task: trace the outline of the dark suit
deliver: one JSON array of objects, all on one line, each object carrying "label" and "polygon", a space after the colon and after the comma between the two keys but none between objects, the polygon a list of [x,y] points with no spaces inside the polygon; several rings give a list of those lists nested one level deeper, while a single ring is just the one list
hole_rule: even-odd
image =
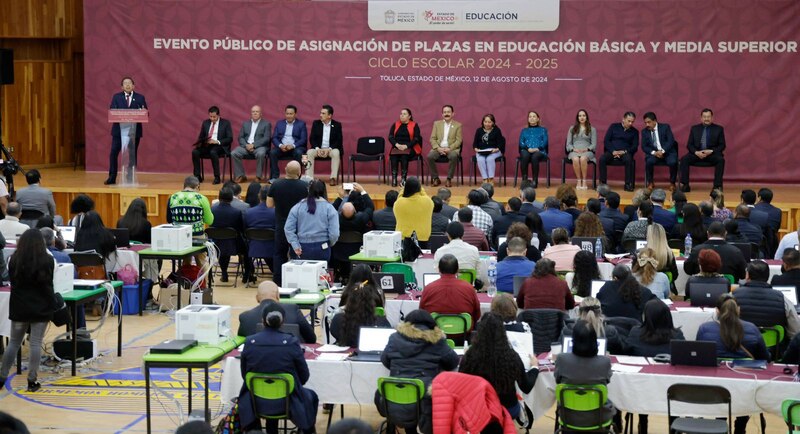
[{"label": "dark suit", "polygon": [[739,233],[746,238],[748,242],[756,244],[758,246],[760,246],[763,239],[763,229],[753,223],[749,219],[743,218],[735,218],[734,220],[738,222]]},{"label": "dark suit", "polygon": [[[244,225],[245,229],[251,228],[276,230],[276,217],[274,208],[269,208],[263,203],[260,204],[247,210],[244,215]],[[274,241],[259,241],[253,240],[248,243],[248,256],[251,258],[259,258],[265,261],[270,269],[272,269],[273,259],[275,249],[274,245]]]},{"label": "dark suit", "polygon": [[[779,230],[781,226],[782,216],[782,212],[780,208],[774,206],[769,203],[765,202],[758,202],[755,206],[755,210],[764,211],[768,216],[767,220],[770,228],[775,231]],[[751,218],[752,216],[752,210],[751,212]]]},{"label": "dark suit", "polygon": [[[113,123],[111,128],[112,144],[109,159],[109,179],[115,181],[118,168],[118,164],[117,160],[122,148],[121,129],[119,123]],[[144,95],[136,92],[132,92],[130,106],[126,100],[125,92],[120,92],[113,95],[110,105],[110,109],[147,109],[148,107]],[[136,166],[136,155],[138,155],[138,149],[143,129],[141,123],[136,123],[133,144],[135,152],[130,165]]]},{"label": "dark suit", "polygon": [[[723,178],[725,162],[723,153],[726,147],[723,127],[715,124],[710,124],[707,128],[702,124],[698,124],[691,127],[690,133],[687,142],[687,148],[689,152],[682,158],[680,163],[681,173],[681,183],[689,185],[689,166],[712,166],[715,168],[714,179],[714,188],[721,188],[723,184]],[[704,131],[707,135],[706,142],[706,149],[714,151],[704,159],[695,156],[695,152],[702,150],[701,144]]]},{"label": "dark suit", "polygon": [[[299,309],[297,305],[291,304],[279,304],[285,312],[284,324],[298,324],[303,343],[316,343],[316,335],[313,328]],[[264,300],[257,306],[247,311],[243,312],[239,315],[239,326],[237,336],[249,336],[257,333],[258,324],[262,324],[263,320],[263,310],[266,305],[272,301]]]},{"label": "dark suit", "polygon": [[388,231],[394,231],[396,227],[396,218],[393,212],[393,208],[386,207],[382,209],[375,212],[372,217],[373,229],[377,230]]},{"label": "dark suit", "polygon": [[231,228],[237,231],[238,237],[234,240],[214,240],[220,251],[219,263],[223,277],[227,278],[227,270],[231,255],[236,254],[245,256],[244,265],[244,275],[243,279],[247,280],[253,270],[249,260],[246,256],[247,252],[245,243],[243,238],[244,226],[244,222],[243,213],[226,202],[220,202],[211,208],[214,220],[211,227],[218,228]]},{"label": "dark suit", "polygon": [[770,227],[769,222],[770,217],[768,213],[762,209],[757,208],[753,206],[748,206],[750,210],[749,220],[753,224],[757,226],[763,230]]},{"label": "dark suit", "polygon": [[196,177],[200,178],[201,170],[201,157],[210,158],[215,178],[220,178],[219,163],[219,158],[225,156],[230,150],[233,139],[232,127],[230,121],[220,118],[215,126],[218,144],[208,144],[207,141],[210,137],[212,122],[208,119],[203,121],[196,143],[202,143],[192,150],[193,172]]},{"label": "dark suit", "polygon": [[[607,165],[625,165],[625,185],[632,188],[635,182],[634,163],[633,157],[639,146],[639,140],[638,129],[631,127],[625,130],[621,123],[618,122],[610,125],[604,138],[604,149],[602,154],[599,159],[600,183],[607,183]],[[612,151],[625,151],[625,154],[617,158],[613,156]]]},{"label": "dark suit", "polygon": [[684,263],[683,267],[685,272],[690,275],[698,274],[700,270],[698,262],[698,258],[700,250],[705,249],[711,249],[717,252],[721,258],[721,265],[720,273],[733,275],[736,281],[745,278],[745,273],[747,262],[738,248],[722,240],[716,239],[710,239],[704,243],[693,247],[690,255]]},{"label": "dark suit", "polygon": [[520,209],[520,213],[526,215],[532,212],[538,214],[540,214],[543,210],[540,203],[539,203],[537,207],[537,203],[525,202],[524,201],[521,205]]},{"label": "dark suit", "polygon": [[250,158],[256,158],[256,176],[261,178],[263,171],[266,158],[269,151],[269,143],[271,131],[271,123],[263,118],[259,120],[254,137],[253,144],[254,148],[252,153],[246,149],[253,124],[252,119],[247,119],[243,124],[238,137],[238,146],[231,154],[235,177],[246,176],[241,159]]},{"label": "dark suit", "polygon": [[513,223],[518,222],[525,223],[526,214],[524,214],[520,211],[511,211],[501,216],[496,220],[494,222],[492,232],[492,240],[493,244],[497,245],[498,236],[505,236],[509,228]]},{"label": "dark suit", "polygon": [[[305,153],[308,140],[308,134],[306,124],[301,120],[297,119],[293,122],[292,131],[292,136],[294,140],[294,148],[287,152],[283,152],[279,147],[282,143],[288,123],[285,119],[277,121],[271,140],[272,146],[269,152],[270,156],[270,170],[271,168],[270,179],[277,179],[279,176],[278,159],[285,156],[290,156],[296,161],[301,162],[303,153]],[[339,133],[341,133],[341,124],[339,124]]]},{"label": "dark suit", "polygon": [[[662,165],[666,164],[669,168],[670,178],[670,183],[675,183],[677,178],[678,162],[678,155],[677,144],[675,140],[669,124],[663,123],[657,123],[655,131],[646,128],[642,130],[641,137],[642,145],[642,149],[645,154],[645,174],[646,182],[652,183],[654,179],[653,174],[653,169],[655,165]],[[658,151],[654,137],[657,134],[660,147],[664,152],[663,158],[656,157],[653,153]]]},{"label": "dark suit", "polygon": [[[341,153],[343,150],[343,140],[342,127],[341,123],[335,120],[331,119],[331,130],[329,139],[330,149],[338,149]],[[310,145],[309,149],[320,148],[322,144],[323,134],[323,124],[321,120],[315,120],[312,124],[311,132],[308,140]],[[280,121],[276,127],[276,133],[278,128],[280,125]]]},{"label": "dark suit", "polygon": [[673,228],[677,223],[677,219],[676,214],[670,211],[665,209],[661,206],[654,204],[653,209],[653,222],[660,224],[664,227],[666,233],[670,234]]}]

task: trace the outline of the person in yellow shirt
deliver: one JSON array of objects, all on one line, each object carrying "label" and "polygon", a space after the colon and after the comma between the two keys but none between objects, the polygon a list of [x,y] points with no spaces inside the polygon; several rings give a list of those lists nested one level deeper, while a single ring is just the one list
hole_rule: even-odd
[{"label": "person in yellow shirt", "polygon": [[431,232],[431,223],[434,204],[430,197],[424,191],[418,178],[409,176],[400,196],[394,204],[394,212],[396,220],[396,230],[401,231],[404,238],[410,237],[414,231],[419,242],[428,242]]}]

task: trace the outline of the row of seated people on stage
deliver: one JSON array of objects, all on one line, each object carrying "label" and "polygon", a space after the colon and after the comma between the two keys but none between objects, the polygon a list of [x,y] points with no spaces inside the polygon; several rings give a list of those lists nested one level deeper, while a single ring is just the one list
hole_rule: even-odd
[{"label": "row of seated people on stage", "polygon": [[[674,327],[670,309],[635,278],[630,268],[619,264],[613,271],[614,280],[604,285],[596,299],[584,291],[581,303],[565,298],[566,283],[556,277],[552,261],[543,258],[525,284],[551,279],[564,285],[558,293],[539,287],[517,300],[502,291],[492,299],[490,312],[483,314],[473,285],[455,277],[462,265],[454,255],[446,254],[437,261],[441,278],[425,287],[417,310],[405,314],[383,352],[381,360],[393,377],[421,379],[428,388],[442,372],[455,370],[484,378],[497,395],[496,399],[514,419],[525,409],[516,397],[516,385],[524,394],[532,391],[538,376],[538,360],[531,354],[523,360],[511,347],[505,332],[523,333],[533,338],[531,330],[536,326],[521,310],[544,308],[574,311],[575,315],[564,322],[561,335],[573,337],[573,352],[555,356],[555,375],[558,383],[579,384],[607,384],[611,378],[610,359],[604,354],[597,354],[596,338],[605,338],[609,354],[644,356],[669,353],[670,340],[696,339],[716,342],[718,357],[769,360],[770,355],[756,325],[766,320],[776,324],[783,315],[765,310],[774,301],[764,280],[770,275],[765,263],[757,261],[748,265],[748,277],[734,293],[723,295],[717,302],[715,320],[701,325],[696,336],[684,336],[681,330]],[[275,283],[267,281],[259,285],[258,306],[240,315],[240,334],[248,335],[242,355],[242,375],[252,372],[275,371],[274,362],[279,361],[277,370],[297,375],[303,384],[310,377],[300,344],[315,342],[316,336],[306,339],[311,327],[293,305],[281,304]],[[376,308],[385,306],[385,297],[369,266],[361,264],[353,268],[353,278],[344,289],[338,310],[332,313],[330,332],[337,345],[359,347],[359,327],[392,327]],[[445,342],[446,337],[430,313],[464,313],[472,317],[473,330],[469,335],[469,348],[461,361]],[[431,432],[431,425],[436,426],[436,415],[431,416],[431,403],[437,399],[435,386],[432,395],[423,402],[422,419],[413,418],[413,409],[392,408],[397,423],[408,432]],[[318,401],[313,391],[304,388],[295,402],[300,413],[295,421],[303,431],[312,428],[316,419]],[[718,276],[721,259],[714,249],[703,249],[700,258],[703,278]],[[800,336],[795,335],[782,359],[786,363],[797,363]],[[283,322],[299,324],[303,337],[301,342],[278,331]],[[743,432],[749,417],[743,416],[736,419],[737,432]],[[647,432],[647,415],[639,415],[639,432]],[[385,416],[382,396],[376,391],[376,407]],[[243,385],[239,403],[252,399],[247,388]],[[249,415],[241,417],[245,428],[258,422]],[[614,416],[613,402],[606,406],[606,418]],[[264,331],[257,332],[260,320],[265,324]]]},{"label": "row of seated people on stage", "polygon": [[[278,179],[278,160],[291,159],[306,164],[306,175],[313,179],[316,159],[331,159],[330,185],[335,186],[343,153],[343,125],[332,118],[335,109],[326,103],[320,110],[320,119],[313,122],[309,134],[305,123],[297,117],[297,107],[288,104],[284,110],[284,119],[277,121],[273,131],[269,121],[263,119],[260,106],[251,107],[251,118],[243,123],[237,138],[238,147],[231,150],[234,137],[230,121],[221,118],[218,106],[209,107],[209,119],[203,122],[192,155],[195,176],[201,178],[201,158],[211,158],[214,174],[214,184],[220,183],[219,158],[229,154],[233,163],[234,178],[238,182],[247,182],[242,159],[256,159],[256,179],[262,182],[266,161],[270,164],[270,180]],[[402,108],[398,120],[391,125],[388,136],[390,144],[389,158],[393,186],[404,184],[407,178],[409,161],[422,156],[427,158],[433,187],[441,184],[436,161],[449,163],[445,186],[450,188],[464,144],[461,123],[453,119],[455,110],[451,104],[442,107],[442,120],[434,121],[429,142],[431,148],[425,155],[421,128],[408,108]],[[627,111],[620,122],[609,126],[604,137],[602,152],[598,145],[598,129],[591,125],[588,112],[582,109],[577,112],[574,124],[569,127],[565,142],[566,158],[573,163],[578,189],[587,189],[588,163],[596,163],[600,167],[600,183],[607,182],[607,165],[625,165],[625,191],[632,191],[634,187],[634,156],[639,149],[640,135],[634,124],[636,114]],[[713,111],[705,107],[701,114],[701,123],[692,127],[686,144],[688,153],[680,159],[682,191],[689,191],[689,166],[711,166],[715,167],[714,188],[721,188],[724,171],[724,152],[726,145],[723,127],[713,123]],[[653,167],[657,165],[667,165],[670,172],[670,189],[675,190],[679,165],[678,146],[669,124],[659,123],[654,112],[644,114],[644,127],[641,133],[641,147],[645,157],[645,173],[648,186],[654,187]],[[494,183],[496,160],[505,154],[507,141],[497,123],[494,114],[483,115],[481,126],[477,128],[471,145],[483,182]],[[538,186],[539,163],[549,159],[549,135],[537,111],[529,111],[526,126],[520,131],[518,143],[522,180],[528,179],[528,167],[532,167],[534,188]]]}]

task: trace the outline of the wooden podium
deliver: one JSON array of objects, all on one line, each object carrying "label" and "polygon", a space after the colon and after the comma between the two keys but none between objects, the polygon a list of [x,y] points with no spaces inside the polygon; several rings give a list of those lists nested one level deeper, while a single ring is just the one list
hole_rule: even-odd
[{"label": "wooden podium", "polygon": [[122,174],[120,185],[129,187],[138,186],[136,179],[136,148],[135,144],[137,123],[149,123],[149,113],[147,109],[108,109],[108,123],[120,123],[120,129],[122,148],[121,152]]}]

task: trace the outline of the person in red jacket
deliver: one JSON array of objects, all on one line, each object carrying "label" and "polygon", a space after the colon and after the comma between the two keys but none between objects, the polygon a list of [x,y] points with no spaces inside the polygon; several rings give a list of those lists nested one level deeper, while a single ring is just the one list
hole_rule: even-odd
[{"label": "person in red jacket", "polygon": [[446,254],[439,261],[438,267],[442,277],[424,288],[419,307],[431,313],[449,314],[470,313],[473,325],[479,320],[481,314],[479,301],[475,290],[468,282],[461,280],[456,277],[459,267],[457,258],[450,254]]},{"label": "person in red jacket", "polygon": [[571,309],[575,306],[574,298],[566,282],[558,277],[555,270],[555,262],[547,258],[543,258],[536,262],[535,268],[531,277],[525,280],[517,296],[517,305],[524,309],[534,309],[545,308],[558,309],[563,311]]}]

